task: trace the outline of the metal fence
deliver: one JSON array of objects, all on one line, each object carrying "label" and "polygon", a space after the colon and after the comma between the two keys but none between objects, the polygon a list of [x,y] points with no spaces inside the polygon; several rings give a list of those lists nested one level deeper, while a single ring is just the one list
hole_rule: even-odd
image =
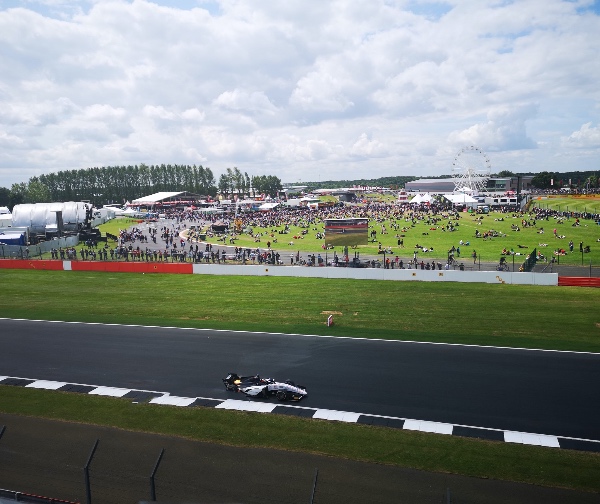
[{"label": "metal fence", "polygon": [[31,504],[80,504],[79,502],[71,501],[67,501],[50,497],[40,496],[12,490],[0,489],[0,504],[8,504],[12,502],[19,502]]},{"label": "metal fence", "polygon": [[[376,502],[383,504],[405,502],[405,497],[420,494],[424,497],[412,502],[437,504],[461,502],[447,490],[449,477],[426,473],[418,474],[411,470],[276,450],[231,447],[147,434],[31,419],[29,430],[22,430],[15,439],[17,426],[0,440],[0,486],[18,490],[0,490],[0,500],[45,504],[114,504],[152,502],[236,502],[270,504],[326,504]],[[103,437],[95,441],[89,437],[90,431],[103,432]]]},{"label": "metal fence", "polygon": [[34,245],[25,246],[13,245],[0,245],[0,257],[3,258],[17,259],[40,258],[43,253],[47,253],[54,249],[73,247],[79,243],[79,239],[78,236],[69,236],[39,243]]}]

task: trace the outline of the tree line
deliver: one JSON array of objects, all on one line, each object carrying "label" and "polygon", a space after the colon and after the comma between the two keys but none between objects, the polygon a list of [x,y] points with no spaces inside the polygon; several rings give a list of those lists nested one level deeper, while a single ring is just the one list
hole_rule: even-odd
[{"label": "tree line", "polygon": [[600,188],[600,178],[597,172],[590,171],[580,172],[569,172],[561,173],[544,171],[535,175],[532,180],[532,186],[541,189],[557,190],[563,188],[586,190],[595,190]]},{"label": "tree line", "polygon": [[[226,198],[267,195],[274,197],[282,190],[282,183],[278,177],[270,175],[249,176],[246,172],[242,173],[237,167],[226,169],[217,182],[211,169],[203,166],[170,164],[150,165],[141,164],[132,166],[114,166],[61,171],[30,178],[28,182],[13,184],[10,189],[0,186],[0,206],[6,206],[12,209],[16,204],[61,201],[89,201],[98,206],[109,203],[123,203],[145,195],[165,191],[179,192],[184,191],[208,197],[214,197],[219,194]],[[558,172],[543,171],[533,175],[532,186],[539,189],[558,189],[564,187],[593,190],[600,188],[600,178],[597,172],[590,171]],[[413,176],[390,176],[381,178],[297,183],[306,186],[308,191],[321,188],[336,188],[356,186],[387,187],[394,189],[403,188],[406,182],[418,179]],[[505,170],[495,176],[517,176],[513,172]],[[445,175],[431,178],[450,178]]]},{"label": "tree line", "polygon": [[276,196],[283,186],[277,177],[264,175],[251,177],[246,173],[242,174],[238,168],[229,169],[220,177],[218,187],[214,175],[209,167],[172,164],[150,165],[116,166],[59,171],[30,178],[28,182],[13,184],[10,189],[0,186],[0,206],[6,206],[12,209],[16,204],[61,201],[89,201],[98,206],[110,203],[123,203],[140,197],[158,192],[180,192],[185,191],[205,197],[215,197],[219,192],[225,197],[231,197],[235,195],[254,194]]},{"label": "tree line", "polygon": [[246,172],[242,173],[237,167],[232,168],[227,168],[225,173],[220,176],[218,184],[219,194],[242,198],[246,195],[257,196],[267,195],[273,197],[277,196],[282,189],[282,184],[280,178],[270,175],[265,175],[249,177]]}]

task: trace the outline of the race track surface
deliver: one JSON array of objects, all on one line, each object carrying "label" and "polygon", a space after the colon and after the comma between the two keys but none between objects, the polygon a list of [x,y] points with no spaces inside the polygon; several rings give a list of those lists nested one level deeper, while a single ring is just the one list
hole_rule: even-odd
[{"label": "race track surface", "polygon": [[221,380],[230,370],[241,374],[258,374],[282,380],[289,378],[306,386],[310,393],[301,406],[405,418],[584,439],[600,440],[600,355],[593,354],[470,347],[449,345],[203,330],[11,320],[0,320],[0,371],[2,375],[166,392],[178,396],[230,399],[233,395],[224,390]]}]

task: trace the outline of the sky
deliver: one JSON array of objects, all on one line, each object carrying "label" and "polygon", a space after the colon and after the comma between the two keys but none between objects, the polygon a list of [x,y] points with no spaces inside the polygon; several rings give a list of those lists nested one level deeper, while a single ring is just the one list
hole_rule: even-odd
[{"label": "sky", "polygon": [[516,172],[599,170],[600,162],[600,4],[591,0],[460,0],[438,1],[402,0],[132,0],[0,0],[0,188],[27,181],[33,176],[56,171],[118,165],[184,164],[208,166],[217,177],[233,166],[250,176],[275,175],[285,183],[315,181],[369,179],[390,176],[446,176],[461,168],[459,153],[473,146],[469,166],[483,169],[487,155],[493,174],[505,170]]}]

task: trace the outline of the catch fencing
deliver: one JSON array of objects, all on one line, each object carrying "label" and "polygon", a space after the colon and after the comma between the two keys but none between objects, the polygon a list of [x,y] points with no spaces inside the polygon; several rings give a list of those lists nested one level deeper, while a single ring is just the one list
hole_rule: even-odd
[{"label": "catch fencing", "polygon": [[28,259],[41,258],[42,254],[50,252],[54,249],[74,247],[79,244],[79,238],[76,236],[69,236],[48,241],[40,242],[38,244],[26,246],[12,245],[0,245],[0,257],[4,259]]},{"label": "catch fencing", "polygon": [[[278,450],[224,446],[177,438],[76,424],[29,419],[25,428],[10,426],[0,442],[0,486],[13,489],[0,491],[0,499],[43,504],[117,504],[155,502],[242,502],[249,504],[343,504],[363,502],[377,502],[381,504],[395,504],[418,494],[421,502],[436,504],[456,503],[473,490],[455,487],[450,501],[449,476],[319,456]],[[230,421],[244,421],[241,416]],[[100,432],[101,438],[93,438]]]}]

